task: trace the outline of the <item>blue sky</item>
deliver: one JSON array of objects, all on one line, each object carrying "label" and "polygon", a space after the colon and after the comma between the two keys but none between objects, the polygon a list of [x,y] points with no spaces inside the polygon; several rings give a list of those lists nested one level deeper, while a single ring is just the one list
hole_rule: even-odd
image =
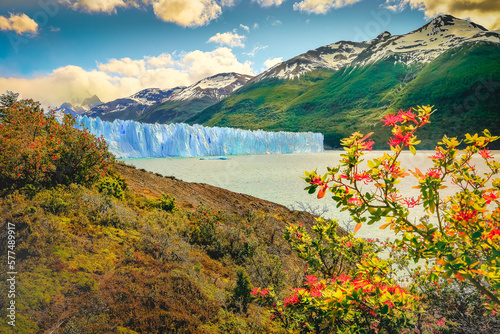
[{"label": "blue sky", "polygon": [[440,13],[449,13],[461,18],[469,18],[491,30],[500,28],[500,1],[470,1],[465,5],[463,0],[277,0],[3,0],[0,4],[0,92],[7,90],[17,91],[24,97],[33,97],[46,105],[57,106],[66,101],[76,102],[94,94],[106,101],[132,94],[141,89],[153,87],[169,88],[191,84],[207,76],[230,71],[255,75],[282,60],[286,60],[309,50],[341,40],[369,40],[385,30],[395,34],[403,34],[418,28]]}]

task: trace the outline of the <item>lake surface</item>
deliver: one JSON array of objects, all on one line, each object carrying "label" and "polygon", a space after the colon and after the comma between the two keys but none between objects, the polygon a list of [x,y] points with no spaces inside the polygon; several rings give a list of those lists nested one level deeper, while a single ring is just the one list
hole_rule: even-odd
[{"label": "lake surface", "polygon": [[[284,205],[290,208],[300,209],[300,203],[322,211],[329,210],[323,216],[338,219],[341,224],[350,220],[348,213],[339,211],[328,194],[322,199],[318,200],[315,195],[309,195],[304,189],[308,185],[302,178],[305,171],[317,170],[322,175],[328,166],[332,167],[337,165],[342,151],[326,151],[319,153],[249,155],[228,156],[228,160],[200,160],[199,157],[185,158],[123,159],[128,164],[167,176],[173,176],[182,181],[204,183],[227,189],[231,191],[250,195]],[[400,160],[403,168],[414,170],[417,166],[423,173],[432,166],[432,161],[426,157],[433,155],[433,151],[417,151],[416,155],[406,152],[401,153]],[[356,235],[367,238],[394,238],[391,230],[380,230],[375,223],[373,226],[364,225]],[[419,190],[411,188],[417,184],[416,178],[412,175],[405,178],[399,187],[404,197],[419,196]],[[383,154],[379,150],[365,154],[365,161],[378,157]],[[478,167],[484,166],[481,156],[474,160]],[[414,218],[423,214],[423,209],[417,209]],[[454,189],[450,186],[445,192],[452,194]]]}]

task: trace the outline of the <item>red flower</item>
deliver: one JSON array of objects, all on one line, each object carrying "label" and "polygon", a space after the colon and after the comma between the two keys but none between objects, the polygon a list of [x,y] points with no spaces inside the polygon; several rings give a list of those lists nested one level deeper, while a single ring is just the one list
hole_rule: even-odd
[{"label": "red flower", "polygon": [[500,239],[500,229],[495,229],[491,231],[490,231],[486,237],[491,240],[496,239]]},{"label": "red flower", "polygon": [[491,151],[488,150],[488,148],[484,148],[484,149],[479,151],[479,153],[484,159],[493,158],[492,154],[491,156]]},{"label": "red flower", "polygon": [[293,296],[286,297],[284,301],[284,305],[285,307],[289,305],[294,305],[299,303],[299,299],[297,295],[291,295]]},{"label": "red flower", "polygon": [[249,293],[252,295],[258,295],[259,293],[260,288],[253,288],[251,292]]},{"label": "red flower", "polygon": [[398,145],[401,143],[405,144],[403,145],[408,145],[411,139],[413,132],[409,132],[405,134],[403,134],[401,128],[397,128],[396,132],[394,134],[394,138],[390,138],[390,139],[388,143],[389,145],[394,146]]},{"label": "red flower", "polygon": [[437,151],[435,155],[429,157],[430,159],[437,160],[441,160],[445,158],[446,156],[441,151]]},{"label": "red flower", "polygon": [[372,148],[374,144],[374,141],[370,140],[366,142],[362,142],[360,145],[360,149],[365,150],[372,151]]},{"label": "red flower", "polygon": [[500,197],[499,196],[498,193],[496,194],[492,191],[488,194],[483,194],[482,198],[486,200],[486,204],[490,204],[491,202],[491,201],[495,200]]},{"label": "red flower", "polygon": [[477,210],[472,210],[463,210],[461,211],[457,214],[453,216],[453,219],[456,221],[463,221],[468,223],[471,220],[476,216],[477,212]]},{"label": "red flower", "polygon": [[389,308],[394,308],[394,306],[395,306],[393,302],[389,300],[385,300],[387,301],[384,301],[384,305],[385,304],[389,306]]},{"label": "red flower", "polygon": [[410,111],[412,110],[411,108],[406,112],[401,112],[401,116],[403,120],[407,120],[412,121],[417,124],[419,124],[418,123],[415,118],[417,116]]},{"label": "red flower", "polygon": [[314,275],[308,275],[305,277],[306,283],[307,285],[314,286],[317,282],[317,277]]},{"label": "red flower", "polygon": [[416,199],[412,198],[404,198],[402,199],[403,203],[407,205],[408,208],[412,208],[418,205],[419,205],[420,197]]},{"label": "red flower", "polygon": [[266,289],[262,289],[260,292],[260,295],[263,297],[268,295],[269,294],[269,290],[268,288],[264,288]]},{"label": "red flower", "polygon": [[436,169],[429,169],[426,175],[426,177],[430,177],[439,179],[441,176],[440,171]]},{"label": "red flower", "polygon": [[335,279],[338,280],[343,284],[344,284],[352,279],[350,276],[343,274],[342,274]]},{"label": "red flower", "polygon": [[311,289],[309,293],[312,297],[316,297],[318,298],[322,296],[322,292],[320,290],[316,289]]},{"label": "red flower", "polygon": [[310,182],[308,183],[315,185],[321,185],[319,186],[323,185],[323,182],[321,180],[321,176],[316,176],[318,177],[312,177]]},{"label": "red flower", "polygon": [[362,174],[354,173],[354,179],[358,181],[362,181],[366,184],[370,183],[368,182],[373,182],[373,181],[369,175],[368,175],[366,171]]},{"label": "red flower", "polygon": [[404,120],[403,119],[401,115],[401,110],[400,110],[397,115],[393,113],[383,116],[384,117],[380,120],[383,122],[384,122],[384,126],[395,126],[396,124],[396,122],[400,122]]},{"label": "red flower", "polygon": [[358,205],[358,206],[363,204],[363,201],[360,199],[356,197],[352,197],[346,201],[351,204]]}]

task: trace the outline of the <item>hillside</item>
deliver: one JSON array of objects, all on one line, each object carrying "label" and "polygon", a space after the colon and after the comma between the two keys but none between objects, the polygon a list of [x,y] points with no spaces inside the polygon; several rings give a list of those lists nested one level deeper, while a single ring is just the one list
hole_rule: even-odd
[{"label": "hillside", "polygon": [[[288,223],[312,223],[315,217],[303,212],[293,212],[277,204],[203,184],[189,183],[117,164],[113,176],[129,186],[122,200],[74,184],[41,191],[31,198],[18,192],[0,198],[0,209],[2,213],[0,243],[7,245],[7,222],[16,225],[17,312],[16,333],[50,332],[55,333],[227,333],[235,330],[256,333],[282,333],[281,328],[269,323],[269,311],[254,304],[243,305],[234,292],[239,271],[243,273],[249,283],[256,286],[274,285],[278,292],[301,281],[300,269],[304,265],[285,244],[283,232]],[[6,308],[2,307],[0,327],[6,326]],[[170,199],[165,193],[176,198],[175,210],[171,212]],[[8,302],[4,293],[0,298],[2,305]],[[7,277],[4,271],[1,275],[3,283]]]}]

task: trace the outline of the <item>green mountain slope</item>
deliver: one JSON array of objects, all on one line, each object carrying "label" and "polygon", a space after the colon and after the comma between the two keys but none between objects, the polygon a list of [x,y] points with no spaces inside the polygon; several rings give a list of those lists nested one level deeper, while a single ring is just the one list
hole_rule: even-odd
[{"label": "green mountain slope", "polygon": [[[483,42],[463,45],[446,52],[428,64],[404,65],[393,55],[366,66],[347,67],[338,71],[318,70],[293,80],[266,79],[256,83],[250,83],[223,101],[206,109],[198,115],[188,120],[189,123],[201,123],[211,126],[225,126],[255,129],[298,131],[318,131],[325,134],[325,144],[337,148],[340,139],[355,131],[367,132],[376,130],[374,137],[378,148],[384,148],[388,132],[377,130],[380,117],[387,112],[418,105],[435,105],[438,110],[427,129],[421,133],[424,140],[423,145],[433,142],[444,134],[457,135],[466,132],[478,132],[487,127],[494,132],[500,130],[499,117],[493,106],[500,102],[498,83],[500,76],[500,45],[492,43]],[[461,109],[454,106],[458,102],[465,106]],[[476,90],[481,95],[476,97]]]},{"label": "green mountain slope", "polygon": [[444,134],[450,136],[460,136],[468,132],[479,132],[487,128],[496,134],[500,134],[500,116],[497,108],[500,101],[500,45],[491,43],[482,43],[478,44],[466,44],[459,48],[453,49],[445,53],[426,66],[417,76],[414,80],[404,87],[394,100],[392,109],[406,108],[408,106],[433,104],[437,110],[433,116],[432,123],[422,129],[421,135],[425,138],[431,138],[440,137]]}]

